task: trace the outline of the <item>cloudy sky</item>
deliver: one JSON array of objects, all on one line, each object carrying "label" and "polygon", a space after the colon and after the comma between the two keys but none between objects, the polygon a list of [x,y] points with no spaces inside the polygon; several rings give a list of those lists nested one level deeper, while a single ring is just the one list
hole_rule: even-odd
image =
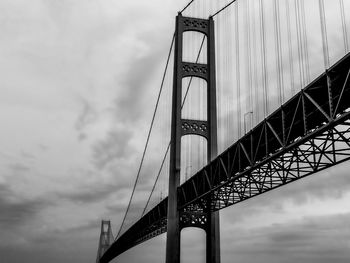
[{"label": "cloudy sky", "polygon": [[[101,218],[111,219],[114,231],[120,224],[139,162],[174,27],[174,17],[187,1],[163,0],[139,1],[114,0],[0,0],[0,146],[0,262],[8,263],[75,262],[94,262],[96,255]],[[336,167],[260,197],[227,209],[221,213],[222,262],[261,262],[278,263],[301,262],[348,262],[350,258],[350,187],[349,164],[345,163]],[[162,235],[126,252],[118,258],[119,262],[164,262],[165,235]],[[183,262],[203,262],[203,233],[197,230],[184,230],[183,235]]]}]

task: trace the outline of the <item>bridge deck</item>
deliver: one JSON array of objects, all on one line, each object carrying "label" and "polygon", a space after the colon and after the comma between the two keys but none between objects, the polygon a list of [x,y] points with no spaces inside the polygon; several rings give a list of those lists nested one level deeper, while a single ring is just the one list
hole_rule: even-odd
[{"label": "bridge deck", "polygon": [[[350,87],[349,83],[350,65],[350,53],[343,58],[264,120],[248,133],[222,153],[218,157],[180,186],[178,190],[179,202],[181,211],[202,211],[208,209],[215,211],[248,199],[344,161],[350,159],[350,100]],[[160,234],[166,232],[167,202],[167,197],[145,215],[111,245],[101,259],[101,263],[108,262],[131,247]]]}]

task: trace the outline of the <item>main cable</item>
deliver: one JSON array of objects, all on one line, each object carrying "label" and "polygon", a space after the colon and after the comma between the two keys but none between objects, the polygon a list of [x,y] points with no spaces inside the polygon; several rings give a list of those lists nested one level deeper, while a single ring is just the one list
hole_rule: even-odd
[{"label": "main cable", "polygon": [[174,32],[173,36],[169,51],[165,68],[162,79],[160,88],[157,99],[155,108],[153,114],[150,127],[148,133],[145,146],[144,149],[141,160],[138,170],[135,182],[133,186],[133,188],[131,196],[129,200],[129,202],[120,227],[117,234],[116,239],[118,238],[123,226],[124,225],[127,214],[129,211],[132,199],[134,195],[136,187],[137,184],[139,179],[140,173],[143,163],[148,146],[149,140],[150,140],[150,136],[152,131],[155,118],[159,103],[161,95],[163,88],[165,78],[169,63],[171,54],[173,47],[175,38],[175,34]]},{"label": "main cable", "polygon": [[[186,100],[189,90],[190,86],[192,82],[193,77],[191,75],[190,80],[187,87],[183,101],[181,105],[181,109],[182,109]],[[200,48],[198,52],[197,59],[196,57],[196,62],[194,63],[198,63],[199,58],[202,50],[205,38],[205,35],[204,35],[201,43]]]},{"label": "main cable", "polygon": [[181,13],[185,11],[195,0],[191,0],[180,12]]},{"label": "main cable", "polygon": [[230,6],[235,2],[238,0],[234,0],[232,1],[231,2],[227,4],[222,8],[212,15],[212,17],[214,17],[223,11]]},{"label": "main cable", "polygon": [[164,157],[163,157],[161,165],[156,178],[155,182],[153,186],[150,194],[147,201],[142,213],[141,217],[143,216],[147,208],[150,201],[152,195],[154,191],[159,178],[165,162],[167,156],[170,148],[171,143],[169,141],[169,143],[166,150]]}]

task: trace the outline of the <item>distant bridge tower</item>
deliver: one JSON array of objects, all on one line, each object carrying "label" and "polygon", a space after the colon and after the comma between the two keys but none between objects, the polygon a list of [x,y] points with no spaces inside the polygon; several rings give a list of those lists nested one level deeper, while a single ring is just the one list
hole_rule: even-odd
[{"label": "distant bridge tower", "polygon": [[[185,210],[180,210],[178,206],[178,195],[177,190],[180,183],[181,155],[181,136],[190,134],[202,136],[207,139],[207,149],[208,163],[217,156],[217,130],[216,95],[215,62],[215,53],[214,22],[211,16],[208,20],[195,18],[183,17],[180,13],[176,18],[175,47],[174,72],[172,111],[171,136],[170,164],[169,185],[168,210],[166,253],[166,263],[180,263],[180,241],[181,229],[188,227],[198,227],[202,229],[206,232],[206,263],[220,263],[220,251],[219,216],[218,212],[214,212],[198,207],[189,208]],[[181,119],[182,91],[182,79],[186,77],[192,77],[204,79],[207,84],[207,121]],[[207,40],[207,64],[192,63],[182,61],[183,55],[183,33],[187,31],[193,31],[201,33],[205,35]],[[211,198],[208,198],[206,207],[210,207]]]},{"label": "distant bridge tower", "polygon": [[99,243],[97,255],[96,263],[100,263],[100,259],[105,252],[110,246],[114,241],[114,239],[111,228],[111,221],[109,220],[102,220],[101,225],[101,229]]}]

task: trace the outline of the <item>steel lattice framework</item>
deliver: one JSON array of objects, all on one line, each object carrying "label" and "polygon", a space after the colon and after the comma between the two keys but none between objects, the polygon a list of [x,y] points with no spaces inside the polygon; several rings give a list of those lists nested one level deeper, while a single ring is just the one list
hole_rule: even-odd
[{"label": "steel lattice framework", "polygon": [[[213,211],[219,210],[302,178],[350,159],[350,54],[348,54],[268,117],[178,188],[180,219],[181,225],[190,223],[194,226],[201,227],[201,214],[209,209]],[[145,215],[118,239],[114,242],[101,259],[101,263],[108,262],[126,250],[138,244],[162,233],[166,232],[167,220],[167,197]],[[195,211],[198,216],[193,216]]]},{"label": "steel lattice framework", "polygon": [[103,255],[113,242],[114,240],[113,233],[112,235],[111,223],[110,221],[102,220],[101,224],[101,228],[99,241],[98,250],[97,254],[96,263],[99,263],[100,261],[101,256]]}]

